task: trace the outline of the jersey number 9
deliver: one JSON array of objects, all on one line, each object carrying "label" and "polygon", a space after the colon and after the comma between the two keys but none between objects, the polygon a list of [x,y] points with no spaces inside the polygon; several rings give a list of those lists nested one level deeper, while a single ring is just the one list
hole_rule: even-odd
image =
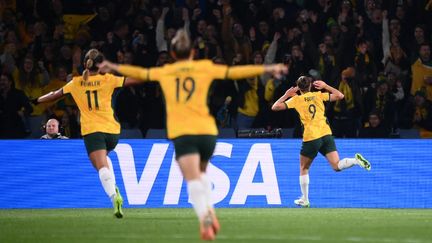
[{"label": "jersey number 9", "polygon": [[[195,90],[195,83],[194,79],[190,77],[187,77],[181,81],[179,78],[176,78],[176,99],[178,103],[182,98],[186,102],[190,99],[193,94]],[[183,98],[184,95],[186,96]],[[184,94],[183,96],[183,93],[186,93]]]},{"label": "jersey number 9", "polygon": [[308,109],[312,116],[312,119],[314,119],[316,112],[316,106],[314,104],[310,104]]}]

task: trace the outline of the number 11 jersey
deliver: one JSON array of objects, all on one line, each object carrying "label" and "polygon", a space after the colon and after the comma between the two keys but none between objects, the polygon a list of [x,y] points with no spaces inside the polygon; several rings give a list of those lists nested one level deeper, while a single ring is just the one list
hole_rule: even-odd
[{"label": "number 11 jersey", "polygon": [[303,136],[303,141],[305,142],[317,139],[322,137],[326,135],[331,135],[332,133],[327,121],[325,114],[325,107],[323,101],[328,101],[330,97],[330,93],[323,93],[319,91],[317,92],[308,92],[301,95],[297,95],[292,97],[285,102],[288,109],[294,108],[298,113],[304,129]]},{"label": "number 11 jersey", "polygon": [[115,116],[114,109],[114,102],[117,88],[119,88],[123,86],[125,78],[108,74],[100,74],[89,76],[87,82],[80,76],[75,77],[63,87],[63,94],[71,94],[77,105],[80,111],[81,132],[82,136],[96,132],[101,132],[113,134],[120,134],[120,125]]}]

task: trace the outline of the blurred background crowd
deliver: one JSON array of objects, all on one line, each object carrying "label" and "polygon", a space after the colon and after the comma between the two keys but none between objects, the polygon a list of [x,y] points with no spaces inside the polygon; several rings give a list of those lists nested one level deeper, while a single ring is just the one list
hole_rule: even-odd
[{"label": "blurred background crowd", "polygon": [[[246,129],[251,128],[294,128],[294,137],[301,136],[301,125],[295,111],[272,112],[269,107],[302,75],[323,80],[344,93],[345,100],[327,104],[327,116],[335,136],[351,138],[358,137],[397,137],[399,129],[418,129],[421,137],[432,137],[432,61],[431,56],[432,0],[196,0],[115,0],[111,1],[85,0],[64,1],[56,0],[0,0],[0,138],[38,138],[45,132],[40,128],[50,118],[57,118],[60,122],[63,134],[71,138],[80,138],[79,113],[71,97],[53,103],[33,105],[32,100],[48,92],[63,87],[72,76],[81,75],[83,55],[92,47],[102,51],[107,59],[118,63],[138,65],[146,67],[161,66],[174,61],[169,54],[171,41],[177,29],[185,27],[193,39],[196,59],[210,59],[217,63],[232,65],[282,62],[289,66],[289,73],[280,80],[265,75],[246,80],[216,80],[207,100],[220,128]],[[141,85],[121,89],[116,99],[115,111],[123,129],[138,129],[145,135],[148,129],[162,129],[166,126],[163,94],[158,83],[148,82]]]}]

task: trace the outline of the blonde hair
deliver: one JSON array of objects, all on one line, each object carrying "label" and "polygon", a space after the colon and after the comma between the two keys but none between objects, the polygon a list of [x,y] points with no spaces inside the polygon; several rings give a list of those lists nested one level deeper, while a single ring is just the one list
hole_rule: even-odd
[{"label": "blonde hair", "polygon": [[89,76],[90,71],[97,71],[98,69],[97,65],[95,64],[101,63],[104,59],[104,57],[102,53],[101,53],[96,49],[90,49],[86,54],[84,58],[84,65],[85,69],[83,72],[82,77],[84,81],[87,81]]},{"label": "blonde hair", "polygon": [[191,41],[189,36],[186,30],[182,29],[179,29],[174,37],[171,42],[172,51],[173,51],[177,59],[185,59],[189,57],[192,49]]}]

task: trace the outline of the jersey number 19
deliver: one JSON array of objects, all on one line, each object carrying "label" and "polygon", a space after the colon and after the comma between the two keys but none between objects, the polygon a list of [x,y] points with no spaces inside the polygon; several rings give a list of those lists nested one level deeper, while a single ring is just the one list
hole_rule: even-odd
[{"label": "jersey number 19", "polygon": [[[184,100],[184,102],[186,102],[190,99],[193,94],[195,90],[195,83],[194,79],[190,77],[187,77],[181,81],[180,78],[176,78],[176,98],[177,102],[180,102],[180,99]],[[183,99],[183,95],[181,95],[181,93],[185,93],[185,97]]]}]

